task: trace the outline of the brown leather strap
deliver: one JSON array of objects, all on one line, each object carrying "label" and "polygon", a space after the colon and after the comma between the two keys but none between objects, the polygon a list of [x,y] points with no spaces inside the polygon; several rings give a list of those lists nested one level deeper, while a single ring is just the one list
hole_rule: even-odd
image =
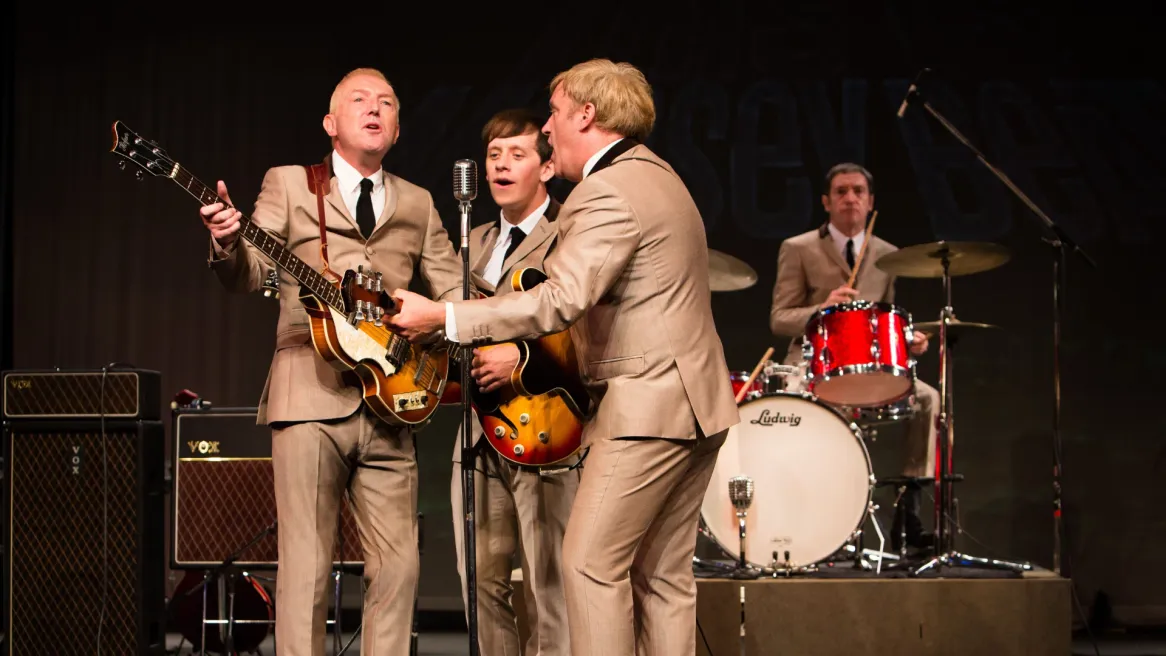
[{"label": "brown leather strap", "polygon": [[318,221],[320,232],[320,251],[323,264],[322,274],[326,278],[331,276],[335,282],[340,282],[340,278],[330,270],[327,252],[326,223],[324,204],[324,197],[328,184],[329,176],[325,164],[321,163],[306,167],[309,187],[316,195],[318,211]]}]

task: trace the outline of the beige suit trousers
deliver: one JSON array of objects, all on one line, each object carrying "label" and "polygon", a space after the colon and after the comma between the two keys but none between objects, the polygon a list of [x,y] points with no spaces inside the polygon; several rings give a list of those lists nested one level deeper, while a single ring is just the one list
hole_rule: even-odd
[{"label": "beige suit trousers", "polygon": [[418,481],[413,438],[409,432],[393,429],[363,407],[348,418],[332,422],[308,422],[273,428],[272,453],[278,520],[279,557],[276,596],[276,644],[278,656],[324,656],[325,650],[328,578],[333,565],[341,502],[347,489],[363,546],[365,586],[361,655],[406,656],[409,652],[412,614],[419,573],[416,514]]},{"label": "beige suit trousers", "polygon": [[572,656],[623,656],[627,655],[678,656],[695,654],[696,612],[696,587],[692,564],[696,544],[700,507],[727,430],[694,440],[673,440],[654,438],[618,438],[597,440],[591,444],[564,541],[563,556]]},{"label": "beige suit trousers", "polygon": [[[476,461],[475,488],[475,518],[479,651],[484,656],[566,656],[569,652],[568,625],[561,564],[562,541],[580,480],[579,469],[540,472],[504,461],[489,445],[479,441]],[[451,481],[451,500],[458,573],[462,584],[463,603],[468,608],[465,565],[464,524],[460,454],[461,440],[459,432]],[[520,646],[513,600],[512,575],[515,555],[520,555],[524,600],[530,633],[524,649]]]}]

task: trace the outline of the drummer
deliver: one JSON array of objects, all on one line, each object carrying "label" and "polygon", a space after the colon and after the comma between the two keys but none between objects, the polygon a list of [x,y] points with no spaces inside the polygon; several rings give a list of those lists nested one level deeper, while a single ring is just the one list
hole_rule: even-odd
[{"label": "drummer", "polygon": [[[784,240],[779,249],[777,272],[770,315],[770,329],[775,336],[793,338],[784,360],[786,365],[799,365],[803,362],[802,339],[807,322],[818,309],[855,300],[894,303],[894,277],[875,266],[875,261],[898,248],[873,235],[860,263],[854,289],[846,285],[863,246],[867,218],[874,206],[873,175],[856,163],[842,163],[830,168],[825,177],[826,194],[821,199],[829,221],[819,228]],[[917,379],[912,403],[913,414],[907,421],[907,435],[902,476],[933,479],[936,419],[939,409],[938,392],[931,386]],[[911,484],[896,506],[892,532],[892,548],[899,551],[902,522],[906,521],[906,539],[908,547],[925,548],[932,544],[933,533],[924,534],[919,516],[921,487]],[[915,331],[909,349],[916,357],[928,349],[927,336]],[[790,391],[800,391],[803,380],[790,377]]]}]

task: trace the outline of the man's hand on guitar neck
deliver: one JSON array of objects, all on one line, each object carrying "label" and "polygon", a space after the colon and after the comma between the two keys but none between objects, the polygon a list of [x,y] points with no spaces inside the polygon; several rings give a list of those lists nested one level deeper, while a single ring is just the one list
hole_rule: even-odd
[{"label": "man's hand on guitar neck", "polygon": [[210,231],[212,236],[219,246],[225,249],[234,242],[241,225],[239,221],[242,215],[233,205],[224,182],[220,180],[217,184],[217,192],[219,197],[225,199],[230,206],[226,206],[221,202],[210,204],[200,208],[200,215],[204,224]]},{"label": "man's hand on guitar neck", "polygon": [[518,363],[520,354],[516,345],[512,343],[504,343],[499,345],[473,349],[473,356],[471,374],[480,388],[484,392],[492,392],[508,382]]}]

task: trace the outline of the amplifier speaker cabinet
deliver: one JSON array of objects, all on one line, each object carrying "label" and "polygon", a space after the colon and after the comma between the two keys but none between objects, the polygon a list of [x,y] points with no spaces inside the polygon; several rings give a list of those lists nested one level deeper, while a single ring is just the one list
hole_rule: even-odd
[{"label": "amplifier speaker cabinet", "polygon": [[4,421],[5,519],[4,598],[5,654],[164,654],[165,643],[165,536],[164,425],[159,421],[54,418]]},{"label": "amplifier speaker cabinet", "polygon": [[[278,558],[277,532],[271,530],[277,518],[271,457],[271,433],[269,427],[256,424],[257,408],[180,408],[173,410],[174,468],[171,569],[212,569],[232,556],[237,556],[235,563],[253,569],[276,569]],[[343,532],[337,542],[334,566],[355,569],[363,566],[363,554],[355,521],[346,498],[340,509]]]}]

